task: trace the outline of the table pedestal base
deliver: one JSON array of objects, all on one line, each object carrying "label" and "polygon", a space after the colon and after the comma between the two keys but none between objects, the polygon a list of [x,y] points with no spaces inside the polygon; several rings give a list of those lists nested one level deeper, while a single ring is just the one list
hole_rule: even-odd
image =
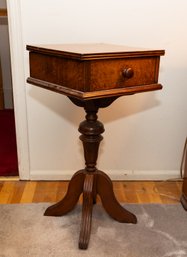
[{"label": "table pedestal base", "polygon": [[84,170],[81,170],[75,173],[70,182],[66,196],[59,202],[47,208],[44,215],[49,216],[61,216],[67,213],[72,210],[75,206],[78,200],[81,193],[83,193],[83,197],[82,216],[81,228],[79,240],[79,249],[87,249],[89,241],[91,230],[92,209],[93,205],[96,201],[96,195],[98,194],[100,197],[104,208],[109,215],[114,219],[119,222],[126,223],[137,223],[136,216],[123,208],[118,202],[115,197],[113,190],[112,183],[109,177],[103,172],[98,170],[93,173],[89,173]]},{"label": "table pedestal base", "polygon": [[96,169],[96,160],[97,160],[99,144],[103,137],[101,135],[104,131],[103,124],[97,120],[97,112],[99,107],[106,107],[113,102],[117,98],[108,98],[100,100],[91,100],[84,102],[71,98],[71,101],[77,105],[85,108],[86,114],[86,120],[80,123],[79,130],[82,134],[80,138],[83,143],[86,168],[75,173],[70,181],[67,193],[63,199],[57,203],[47,208],[44,215],[49,216],[61,216],[67,213],[73,209],[78,201],[80,194],[83,193],[82,220],[79,241],[79,249],[87,249],[89,241],[91,230],[92,212],[93,204],[96,203],[96,199],[97,193],[100,197],[104,208],[109,215],[118,222],[127,223],[137,223],[136,216],[123,208],[118,202],[114,194],[111,179],[103,172]]}]

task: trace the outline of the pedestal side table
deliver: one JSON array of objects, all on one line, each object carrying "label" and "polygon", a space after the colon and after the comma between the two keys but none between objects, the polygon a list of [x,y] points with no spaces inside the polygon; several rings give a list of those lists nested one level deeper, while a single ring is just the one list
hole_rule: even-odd
[{"label": "pedestal side table", "polygon": [[164,50],[151,50],[117,45],[105,44],[63,44],[61,45],[52,45],[26,46],[29,52],[30,70],[30,76],[27,80],[28,83],[65,95],[77,106],[84,108],[86,113],[85,121],[81,122],[78,129],[81,134],[80,139],[83,143],[85,162],[85,168],[80,170],[75,173],[70,181],[66,195],[61,201],[51,206],[45,211],[45,215],[52,216],[60,216],[65,214],[72,210],[76,204],[81,194],[83,193],[82,216],[81,226],[79,240],[79,249],[87,249],[91,231],[92,209],[94,203],[96,203],[96,194],[100,196],[104,208],[109,215],[118,222],[129,223],[136,223],[137,219],[135,215],[122,207],[118,202],[114,194],[111,180],[107,174],[97,169],[96,164],[98,153],[99,145],[103,137],[101,135],[104,131],[104,126],[97,118],[97,113],[100,108],[106,108],[115,100],[121,96],[162,89],[162,85],[158,83],[159,66],[160,56],[164,55]]}]

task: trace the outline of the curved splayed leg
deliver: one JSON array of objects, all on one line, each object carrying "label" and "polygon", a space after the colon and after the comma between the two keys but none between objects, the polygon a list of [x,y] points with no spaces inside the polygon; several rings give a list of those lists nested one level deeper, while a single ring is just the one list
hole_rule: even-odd
[{"label": "curved splayed leg", "polygon": [[77,203],[80,195],[82,193],[83,189],[83,185],[85,176],[85,171],[83,170],[79,170],[81,171],[76,172],[73,177],[72,177],[68,187],[68,190],[65,196],[62,200],[55,204],[47,208],[44,214],[46,216],[61,216],[67,213],[73,209]]},{"label": "curved splayed leg", "polygon": [[135,215],[123,208],[118,202],[114,194],[112,184],[110,179],[104,172],[100,171],[98,171],[97,174],[97,191],[100,196],[103,206],[106,211],[111,217],[119,222],[126,223],[132,223],[136,224],[137,223],[137,219]]},{"label": "curved splayed leg", "polygon": [[94,180],[94,176],[93,174],[89,174],[87,175],[86,175],[84,183],[83,196],[82,218],[81,225],[81,229],[79,239],[79,248],[82,249],[87,249],[90,237],[91,229],[92,214],[93,202],[93,190]]}]

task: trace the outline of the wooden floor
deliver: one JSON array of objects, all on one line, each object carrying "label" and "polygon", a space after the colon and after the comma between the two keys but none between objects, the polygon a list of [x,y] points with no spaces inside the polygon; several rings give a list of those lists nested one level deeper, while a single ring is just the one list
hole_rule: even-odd
[{"label": "wooden floor", "polygon": [[[181,195],[182,181],[165,181],[161,182],[155,181],[121,181],[119,182],[113,182],[114,190],[115,195],[119,202],[134,203],[161,203],[165,204],[174,203],[178,203]],[[44,181],[0,181],[0,204],[17,203],[26,203],[49,202],[56,202],[62,199],[65,194],[67,190],[68,182]],[[98,203],[100,200],[98,196]],[[80,196],[80,202],[82,200]]]}]

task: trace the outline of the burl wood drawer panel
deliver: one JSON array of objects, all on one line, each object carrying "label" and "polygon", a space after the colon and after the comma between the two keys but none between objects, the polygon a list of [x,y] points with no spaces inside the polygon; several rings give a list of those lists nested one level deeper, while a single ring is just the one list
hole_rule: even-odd
[{"label": "burl wood drawer panel", "polygon": [[[143,58],[130,58],[124,59],[112,60],[92,61],[90,70],[91,70],[89,85],[90,83],[90,91],[118,88],[142,85],[147,85],[157,83],[158,79],[159,57],[145,57]],[[133,72],[132,77],[128,78],[122,72],[127,69],[131,69]]]}]

